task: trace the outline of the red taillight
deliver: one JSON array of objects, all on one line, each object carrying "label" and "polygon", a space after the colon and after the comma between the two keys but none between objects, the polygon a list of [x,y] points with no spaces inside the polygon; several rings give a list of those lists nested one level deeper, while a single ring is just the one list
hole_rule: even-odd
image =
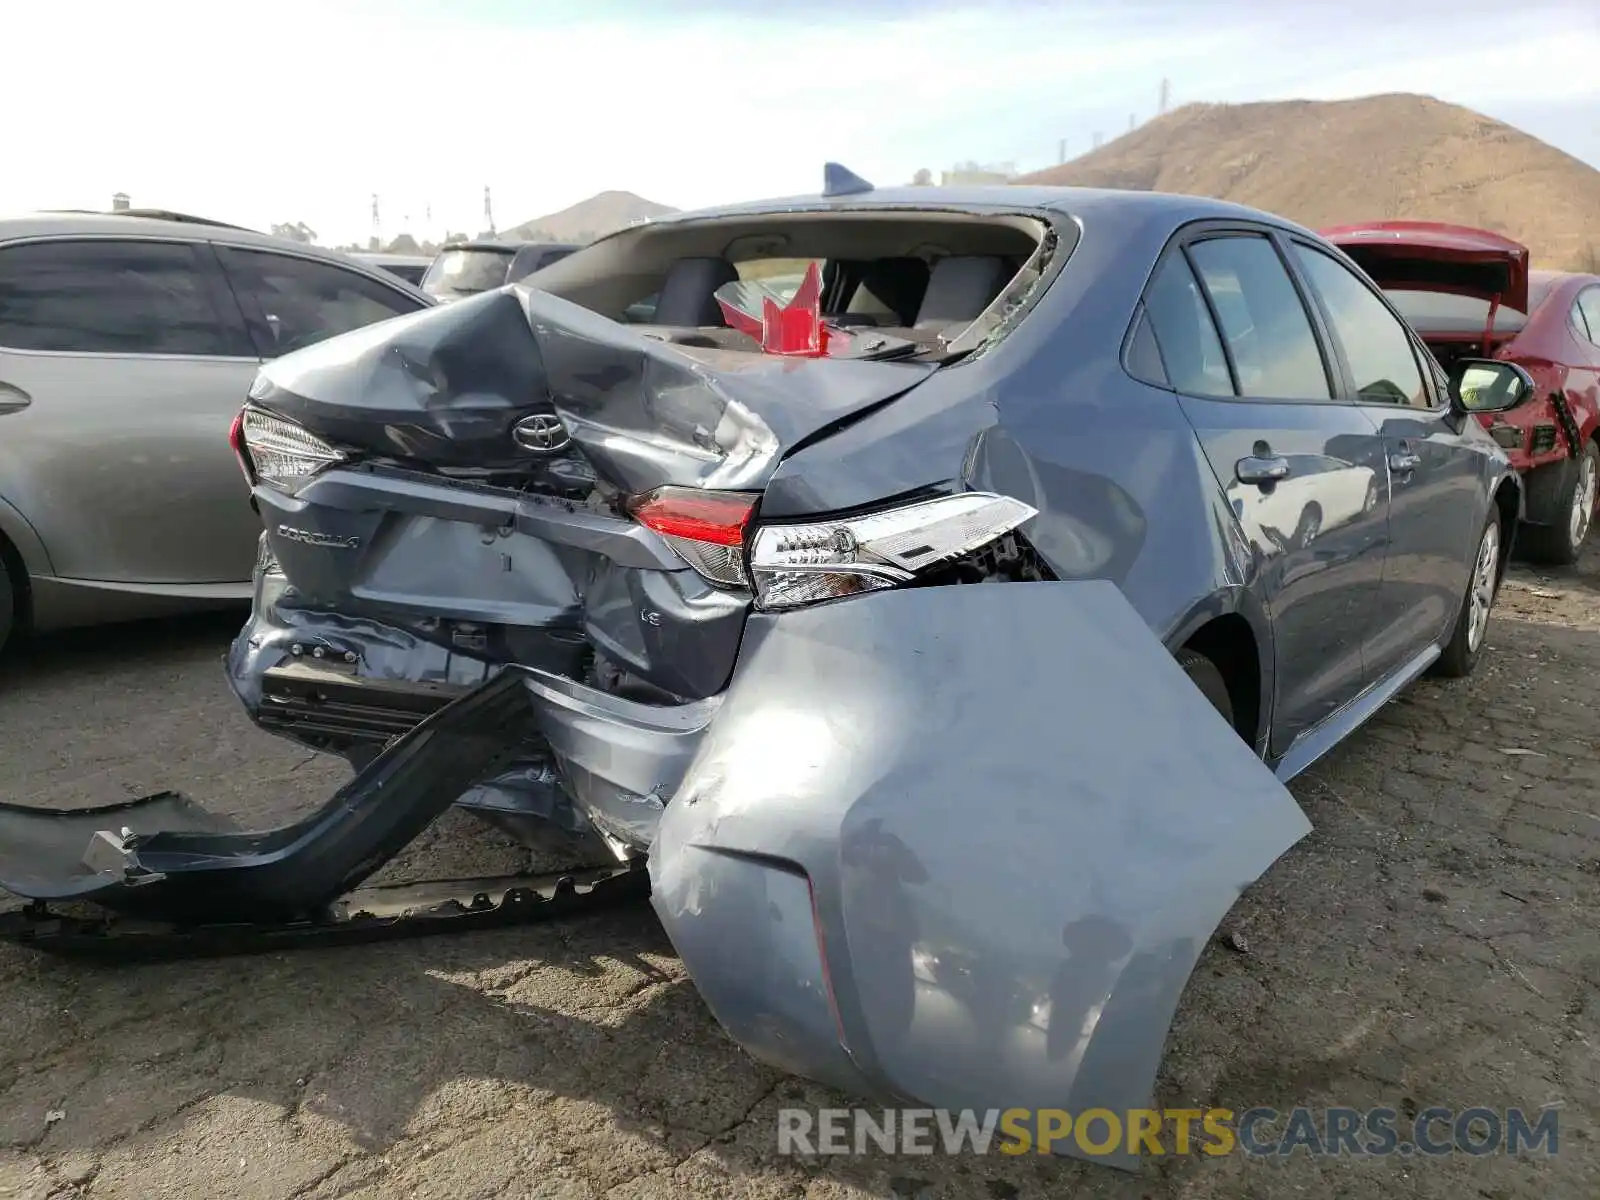
[{"label": "red taillight", "polygon": [[705,492],[689,488],[663,487],[636,499],[630,505],[631,514],[647,527],[662,535],[725,547],[740,547],[744,544],[746,528],[755,506],[755,497],[746,494]]},{"label": "red taillight", "polygon": [[249,457],[243,434],[244,409],[242,407],[232,420],[228,436],[229,444],[248,486],[254,487],[255,481],[253,469]]}]

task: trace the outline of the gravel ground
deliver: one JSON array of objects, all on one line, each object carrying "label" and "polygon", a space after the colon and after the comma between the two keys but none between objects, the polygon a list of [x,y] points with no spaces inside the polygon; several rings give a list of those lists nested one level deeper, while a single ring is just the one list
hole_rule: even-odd
[{"label": "gravel ground", "polygon": [[[751,1062],[718,1031],[644,905],[562,925],[358,949],[119,969],[83,967],[0,947],[0,1197],[254,1197],[258,1198],[712,1196],[864,1197],[1363,1197],[1576,1197],[1600,1195],[1592,1128],[1600,1103],[1600,943],[1600,710],[1593,681],[1600,666],[1600,554],[1576,571],[1540,575],[1518,568],[1502,594],[1485,660],[1467,683],[1423,682],[1292,788],[1318,828],[1241,900],[1195,972],[1170,1039],[1158,1100],[1169,1106],[1525,1107],[1559,1106],[1558,1155],[1272,1161],[1194,1156],[1157,1161],[1137,1176],[1045,1157],[783,1159],[775,1152],[778,1107],[841,1101]],[[253,730],[227,692],[218,661],[237,617],[80,633],[25,648],[0,684],[0,796],[22,802],[78,806],[172,786],[259,823],[314,804],[346,775],[341,766]],[[451,816],[385,874],[507,870],[518,856],[469,819]]]}]

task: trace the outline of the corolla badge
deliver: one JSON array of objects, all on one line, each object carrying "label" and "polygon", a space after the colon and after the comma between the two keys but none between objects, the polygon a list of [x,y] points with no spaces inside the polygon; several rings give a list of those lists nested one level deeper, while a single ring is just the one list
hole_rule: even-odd
[{"label": "corolla badge", "polygon": [[559,452],[570,444],[570,435],[560,419],[553,414],[539,413],[524,418],[516,423],[512,430],[512,439],[519,447],[535,453],[544,454]]},{"label": "corolla badge", "polygon": [[276,530],[279,537],[302,544],[320,547],[354,549],[360,545],[360,539],[355,536],[334,535],[291,527],[281,523]]}]

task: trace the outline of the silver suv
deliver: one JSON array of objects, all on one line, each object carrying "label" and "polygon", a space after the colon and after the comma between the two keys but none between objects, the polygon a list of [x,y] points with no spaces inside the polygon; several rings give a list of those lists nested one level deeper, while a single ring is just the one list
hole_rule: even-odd
[{"label": "silver suv", "polygon": [[430,298],[389,273],[333,252],[179,214],[139,211],[114,214],[50,213],[0,220],[0,645],[17,628],[45,629],[122,620],[247,599],[260,525],[229,449],[229,426],[262,362],[349,330],[426,307]]}]

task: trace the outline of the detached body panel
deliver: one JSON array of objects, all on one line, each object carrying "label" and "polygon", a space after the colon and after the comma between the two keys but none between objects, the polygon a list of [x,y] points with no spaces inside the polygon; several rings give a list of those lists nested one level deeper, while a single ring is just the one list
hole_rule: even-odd
[{"label": "detached body panel", "polygon": [[650,858],[653,904],[718,1020],[751,1052],[777,1066],[892,1099],[944,1108],[1106,1107],[1118,1112],[1148,1104],[1171,1017],[1198,954],[1240,892],[1311,828],[1291,796],[1195,689],[1112,584],[1088,582],[898,591],[772,618],[754,617],[728,698],[666,811]]}]

